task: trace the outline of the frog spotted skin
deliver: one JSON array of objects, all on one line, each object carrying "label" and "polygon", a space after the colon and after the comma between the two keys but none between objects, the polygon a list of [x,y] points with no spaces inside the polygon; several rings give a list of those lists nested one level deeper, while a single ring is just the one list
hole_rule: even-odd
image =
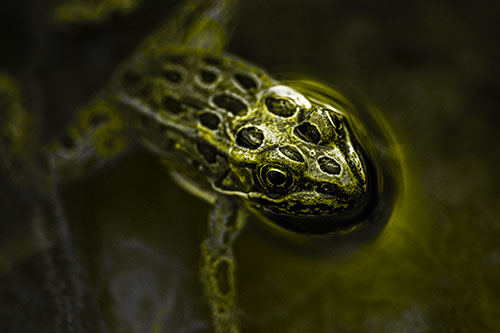
[{"label": "frog spotted skin", "polygon": [[[148,61],[143,68],[135,66],[123,71],[117,82],[119,103],[128,106],[128,126],[133,127],[149,148],[160,155],[177,170],[207,191],[235,196],[252,209],[287,216],[341,216],[360,206],[366,194],[366,172],[362,159],[351,141],[352,137],[346,125],[346,116],[333,107],[310,100],[291,88],[282,85],[255,67],[229,56],[186,50],[182,52],[169,51],[157,61]],[[133,78],[136,83],[132,87],[129,81]]]},{"label": "frog spotted skin", "polygon": [[341,217],[349,215],[363,205],[367,195],[367,171],[361,154],[349,129],[348,116],[338,109],[307,98],[293,89],[281,84],[256,67],[231,56],[182,47],[172,47],[151,59],[145,59],[121,69],[114,79],[106,99],[100,100],[81,115],[76,127],[71,128],[64,142],[66,147],[58,147],[52,157],[62,175],[75,172],[74,162],[67,166],[68,161],[76,160],[79,166],[97,162],[114,156],[127,147],[127,143],[138,139],[150,150],[159,155],[168,166],[211,195],[223,194],[235,197],[250,209],[273,215],[300,217],[315,217],[324,216]]},{"label": "frog spotted skin", "polygon": [[[208,224],[208,236],[202,247],[201,278],[211,311],[215,329],[219,332],[240,331],[240,311],[237,305],[236,265],[232,245],[245,223],[246,211],[251,211],[286,228],[306,234],[326,234],[360,222],[356,217],[370,199],[370,175],[369,164],[354,131],[355,123],[351,121],[351,114],[336,104],[318,100],[274,79],[258,67],[223,52],[234,1],[210,1],[192,0],[186,2],[167,24],[149,38],[133,57],[116,70],[107,87],[77,113],[75,120],[61,139],[36,152],[44,157],[55,186],[57,181],[83,175],[112,159],[139,143],[159,157],[185,187],[209,200],[215,205]],[[54,193],[54,206],[61,206]],[[294,220],[292,224],[283,223],[288,219]],[[77,316],[69,312],[68,317]]]}]

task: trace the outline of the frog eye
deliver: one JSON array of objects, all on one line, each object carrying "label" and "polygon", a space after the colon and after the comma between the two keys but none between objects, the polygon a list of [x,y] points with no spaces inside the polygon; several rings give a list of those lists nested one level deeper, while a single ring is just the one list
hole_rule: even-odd
[{"label": "frog eye", "polygon": [[277,187],[282,186],[286,183],[287,178],[287,174],[281,170],[277,169],[269,169],[266,174],[266,181],[273,186]]},{"label": "frog eye", "polygon": [[259,174],[260,181],[265,188],[273,192],[282,192],[288,190],[292,186],[293,182],[293,178],[291,174],[287,170],[280,166],[274,165],[266,165],[262,167],[261,166]]}]

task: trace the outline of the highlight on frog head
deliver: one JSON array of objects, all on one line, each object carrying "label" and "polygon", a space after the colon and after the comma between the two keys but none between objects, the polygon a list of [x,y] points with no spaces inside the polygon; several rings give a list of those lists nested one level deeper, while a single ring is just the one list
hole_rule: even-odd
[{"label": "highlight on frog head", "polygon": [[363,130],[358,128],[359,124],[342,99],[327,99],[313,92],[299,91],[288,85],[276,85],[259,92],[256,106],[233,124],[234,142],[229,152],[229,160],[232,176],[239,184],[245,184],[244,189],[237,193],[250,209],[287,229],[307,234],[325,234],[340,230],[351,229],[363,222],[367,211],[373,204],[378,188],[380,172],[376,170],[378,164],[367,151],[365,143],[360,141]]}]

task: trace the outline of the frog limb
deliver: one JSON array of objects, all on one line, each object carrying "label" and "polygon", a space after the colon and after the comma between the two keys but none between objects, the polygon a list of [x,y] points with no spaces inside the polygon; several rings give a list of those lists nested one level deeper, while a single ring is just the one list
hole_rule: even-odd
[{"label": "frog limb", "polygon": [[214,51],[222,51],[229,39],[234,26],[235,20],[234,15],[238,0],[189,0],[184,2],[171,17],[169,20],[147,39],[141,50],[146,54],[157,53],[159,47],[171,45],[180,45]]},{"label": "frog limb", "polygon": [[5,74],[0,74],[0,170],[7,182],[5,187],[0,188],[2,193],[22,198],[22,208],[28,212],[26,220],[8,221],[10,214],[6,214],[1,222],[8,223],[29,223],[29,232],[16,241],[18,246],[2,247],[2,256],[12,255],[12,258],[2,259],[4,273],[12,269],[15,265],[40,252],[42,260],[36,263],[38,270],[43,278],[43,287],[48,291],[50,298],[47,302],[47,311],[54,314],[51,331],[58,332],[83,332],[83,311],[88,311],[89,305],[85,300],[86,294],[84,286],[83,270],[76,256],[57,186],[58,177],[53,166],[48,160],[49,156],[36,151],[35,140],[31,124],[31,115],[22,102],[21,90],[15,79]]},{"label": "frog limb", "polygon": [[[126,139],[125,130],[126,125],[122,113],[118,112],[123,106],[110,92],[109,97],[98,96],[94,102],[83,108],[78,112],[76,121],[69,129],[65,137],[51,146],[49,154],[56,168],[65,180],[76,177],[100,166],[130,146]],[[138,51],[129,63],[125,63],[124,67],[131,65],[138,65],[163,52],[162,46],[167,46],[175,44],[190,48],[202,48],[214,51],[220,51],[226,45],[233,22],[233,13],[237,0],[188,0],[181,6],[167,23],[153,34]]]},{"label": "frog limb", "polygon": [[129,147],[129,141],[125,130],[126,124],[122,113],[119,112],[120,107],[114,98],[106,96],[99,96],[95,100],[77,112],[76,119],[69,127],[62,139],[54,141],[53,144],[45,151],[54,169],[63,180],[68,180],[90,172],[91,171],[97,169],[123,152]]},{"label": "frog limb", "polygon": [[237,4],[237,0],[220,0],[212,3],[207,9],[201,13],[200,17],[187,29],[185,37],[185,43],[188,45],[214,51],[222,51],[228,41],[234,25],[234,8]]},{"label": "frog limb", "polygon": [[59,5],[55,9],[54,15],[57,22],[68,24],[79,23],[99,23],[108,19],[112,14],[117,13],[125,14],[131,12],[142,3],[142,0],[101,0],[97,1],[79,0],[65,0]]},{"label": "frog limb", "polygon": [[28,158],[28,152],[32,143],[32,121],[31,116],[22,102],[20,87],[18,85],[15,79],[6,74],[0,74],[0,170],[8,177],[10,181],[17,184],[26,182],[23,178],[23,174],[22,170],[27,166],[25,162]]},{"label": "frog limb", "polygon": [[235,273],[236,267],[236,260],[234,255],[232,246],[238,234],[245,224],[246,213],[235,201],[225,197],[218,197],[216,201],[215,206],[209,219],[209,235],[201,247],[202,260],[201,277],[205,293],[208,299],[216,332],[240,332],[240,311],[237,304],[237,290]]}]

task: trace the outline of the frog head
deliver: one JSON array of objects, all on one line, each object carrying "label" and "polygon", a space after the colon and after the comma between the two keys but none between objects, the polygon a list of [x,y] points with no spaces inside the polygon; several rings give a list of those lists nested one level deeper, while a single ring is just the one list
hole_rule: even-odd
[{"label": "frog head", "polygon": [[257,104],[246,115],[235,120],[233,126],[234,142],[229,152],[229,160],[232,176],[246,188],[238,193],[249,208],[290,229],[301,232],[316,233],[327,232],[346,223],[362,211],[369,200],[369,165],[365,154],[356,139],[347,113],[334,104],[329,105],[302,94],[292,88],[282,85],[276,85],[259,92]]}]

